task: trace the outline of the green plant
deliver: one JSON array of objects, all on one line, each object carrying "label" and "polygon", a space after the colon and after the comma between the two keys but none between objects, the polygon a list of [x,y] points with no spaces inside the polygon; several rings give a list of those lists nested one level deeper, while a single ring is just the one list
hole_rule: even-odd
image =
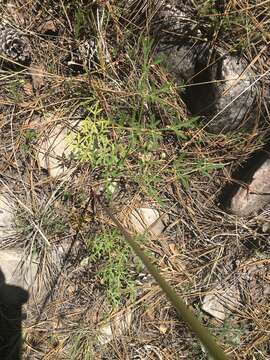
[{"label": "green plant", "polygon": [[[138,62],[134,71],[134,81],[128,81],[129,91],[135,94],[125,108],[119,110],[119,104],[116,111],[114,106],[105,113],[99,101],[93,95],[91,100],[83,104],[89,115],[83,120],[77,133],[71,134],[69,139],[75,158],[84,163],[90,164],[92,169],[97,171],[104,184],[105,194],[109,199],[112,195],[112,184],[116,184],[119,179],[123,178],[136,184],[149,196],[156,201],[161,202],[159,190],[165,180],[165,173],[160,169],[166,169],[166,174],[174,172],[174,164],[167,165],[167,160],[162,151],[164,138],[168,133],[172,134],[180,141],[187,141],[190,137],[190,131],[198,126],[198,118],[184,119],[180,116],[171,99],[172,97],[173,85],[169,82],[163,83],[157,82],[154,72],[160,61],[152,58],[152,41],[144,37],[140,39],[140,46],[139,50],[131,48],[129,58],[131,63],[126,65],[133,69],[134,65],[131,59],[136,59]],[[163,124],[160,117],[159,112],[165,113],[170,119],[170,123]]]},{"label": "green plant", "polygon": [[22,143],[21,141],[20,149],[27,155],[33,155],[33,148],[32,146],[34,142],[35,142],[37,138],[37,134],[35,130],[30,128],[31,129],[27,129],[23,134]]},{"label": "green plant", "polygon": [[69,355],[68,359],[73,360],[81,359],[86,360],[92,360],[95,358],[94,351],[94,341],[92,336],[91,338],[91,330],[87,328],[86,329],[82,328],[78,328],[72,335],[70,338],[71,340]]},{"label": "green plant", "polygon": [[89,32],[89,29],[92,24],[91,14],[92,6],[94,4],[88,2],[84,3],[80,1],[69,0],[65,1],[65,10],[69,17],[73,18],[73,30],[76,38],[79,39],[87,32]]},{"label": "green plant", "polygon": [[183,154],[176,158],[174,162],[174,167],[175,173],[177,177],[181,182],[184,188],[188,190],[190,179],[192,174],[196,173],[211,178],[211,174],[213,170],[222,169],[226,164],[218,163],[214,163],[207,159],[201,159],[191,160],[191,161],[187,158],[185,154]]},{"label": "green plant", "polygon": [[135,293],[135,283],[130,271],[131,263],[138,272],[141,266],[140,261],[132,259],[130,248],[123,239],[123,237],[118,230],[113,229],[96,236],[88,242],[88,247],[90,255],[89,261],[97,264],[98,270],[97,274],[102,284],[105,288],[106,295],[113,307],[118,307],[124,294],[125,298],[134,297]]},{"label": "green plant", "polygon": [[17,104],[23,101],[24,100],[24,96],[22,90],[23,86],[25,83],[24,79],[17,78],[9,82],[5,85],[5,88],[9,95],[10,100],[16,104]]},{"label": "green plant", "polygon": [[107,185],[114,179],[120,176],[124,168],[124,160],[127,154],[127,148],[120,142],[115,141],[112,137],[112,131],[115,130],[120,138],[122,132],[120,128],[115,128],[113,121],[102,116],[102,110],[98,102],[88,107],[89,114],[82,123],[79,131],[75,134],[73,133],[69,135],[75,157],[79,159],[82,162],[88,162],[91,166],[94,169],[98,168],[102,174],[101,176]]},{"label": "green plant", "polygon": [[215,39],[218,35],[224,39],[222,40],[232,44],[234,50],[240,51],[244,51],[250,48],[250,44],[256,43],[257,44],[261,42],[267,34],[267,31],[263,25],[255,26],[253,18],[250,14],[242,9],[242,4],[235,2],[233,10],[230,5],[225,2],[224,5],[218,6],[218,2],[211,0],[207,1],[198,1],[198,12],[203,23],[202,25],[208,34],[213,36]]}]

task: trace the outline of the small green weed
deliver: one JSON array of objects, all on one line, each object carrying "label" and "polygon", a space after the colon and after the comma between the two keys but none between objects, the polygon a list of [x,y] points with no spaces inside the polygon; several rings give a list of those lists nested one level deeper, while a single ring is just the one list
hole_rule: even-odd
[{"label": "small green weed", "polygon": [[199,9],[198,13],[203,21],[202,25],[208,34],[213,36],[215,39],[218,35],[225,41],[233,45],[234,49],[238,51],[244,51],[250,48],[250,44],[257,44],[261,42],[265,35],[267,38],[267,29],[262,25],[258,26],[254,26],[254,19],[247,11],[243,11],[242,4],[236,2],[232,5],[228,4],[226,7],[226,2],[222,5],[218,2],[211,0],[206,1],[199,1],[197,5]]},{"label": "small green weed", "polygon": [[141,267],[141,262],[137,259],[132,257],[130,248],[124,240],[118,230],[113,229],[96,236],[88,242],[88,247],[90,254],[89,261],[98,265],[98,276],[103,286],[104,286],[107,297],[113,307],[118,307],[124,295],[125,298],[134,297],[135,293],[135,283],[130,271],[132,263],[135,270],[139,271]]},{"label": "small green weed", "polygon": [[94,340],[92,336],[91,338],[91,330],[87,328],[86,329],[82,329],[78,328],[76,332],[72,334],[69,355],[68,359],[73,360],[81,359],[88,360],[92,360],[95,358],[94,351]]},{"label": "small green weed", "polygon": [[247,331],[247,327],[243,324],[233,324],[229,321],[225,321],[222,327],[218,328],[212,328],[212,332],[214,336],[222,342],[233,346],[238,346],[240,345],[242,340],[245,336]]},{"label": "small green weed", "polygon": [[74,29],[73,27],[74,34],[77,39],[81,39],[80,38],[91,30],[90,28],[93,22],[92,19],[92,10],[93,6],[92,2],[88,2],[84,3],[80,1],[74,1],[68,0],[65,6],[66,8],[67,14],[69,14],[69,16],[73,18],[73,23]]},{"label": "small green weed", "polygon": [[8,96],[13,103],[16,104],[23,102],[24,98],[23,92],[22,89],[25,82],[24,83],[24,79],[22,79],[18,78],[18,79],[13,80],[6,84],[5,87],[6,91],[8,92]]},{"label": "small green weed", "polygon": [[118,178],[122,174],[124,167],[124,162],[127,155],[127,149],[123,143],[115,141],[112,137],[112,132],[116,131],[119,138],[123,132],[119,127],[116,129],[112,120],[103,117],[101,113],[102,111],[97,101],[96,103],[88,108],[89,114],[82,123],[79,132],[76,134],[71,133],[69,137],[75,156],[82,162],[87,162],[91,165],[92,169],[99,169],[102,173],[101,177],[107,186],[111,183],[112,179]]},{"label": "small green weed", "polygon": [[211,174],[213,170],[221,169],[226,165],[219,163],[214,163],[209,160],[205,159],[198,159],[191,161],[187,158],[185,154],[182,155],[178,155],[180,156],[174,161],[174,165],[175,173],[177,177],[180,181],[186,190],[189,188],[189,184],[191,175],[195,173],[211,178]]},{"label": "small green weed", "polygon": [[33,146],[32,148],[33,143],[37,140],[37,135],[36,130],[28,128],[23,134],[23,140],[20,146],[21,151],[27,155],[33,155]]}]

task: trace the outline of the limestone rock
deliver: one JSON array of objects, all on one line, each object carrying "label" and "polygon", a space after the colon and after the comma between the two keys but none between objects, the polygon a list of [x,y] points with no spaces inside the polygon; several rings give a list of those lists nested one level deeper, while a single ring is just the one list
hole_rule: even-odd
[{"label": "limestone rock", "polygon": [[234,285],[230,286],[226,286],[224,289],[222,286],[217,286],[211,294],[207,294],[204,298],[202,306],[202,310],[219,320],[224,321],[229,312],[237,309],[240,299],[240,294],[238,289]]},{"label": "limestone rock", "polygon": [[203,310],[214,317],[222,321],[232,313],[236,311],[241,307],[253,307],[267,303],[270,293],[269,277],[270,273],[269,259],[260,260],[253,258],[246,261],[240,262],[236,270],[230,274],[224,273],[221,279],[211,292],[204,297],[202,307]]},{"label": "limestone rock", "polygon": [[46,71],[44,65],[42,64],[38,65],[32,65],[29,70],[32,82],[32,86],[35,91],[39,91],[45,84]]},{"label": "limestone rock", "polygon": [[[159,51],[163,56],[166,66],[177,82],[183,88],[185,82],[185,93],[183,96],[191,112],[195,115],[201,115],[203,120],[207,125],[208,130],[215,133],[231,131],[243,125],[247,127],[251,125],[252,120],[248,116],[253,108],[253,103],[256,97],[257,91],[257,87],[253,83],[255,79],[255,75],[251,69],[247,69],[247,63],[236,56],[228,55],[221,49],[212,48],[207,45],[178,46],[174,44],[172,45],[162,45]],[[253,114],[253,120],[257,117]]]},{"label": "limestone rock", "polygon": [[129,226],[137,233],[141,234],[145,232],[148,232],[156,236],[160,235],[163,231],[165,227],[164,222],[160,219],[160,215],[158,211],[156,209],[150,208],[137,208],[139,209],[134,209],[131,213],[129,217]]},{"label": "limestone rock", "polygon": [[43,168],[48,170],[50,176],[54,177],[58,177],[65,174],[67,170],[67,167],[63,165],[63,159],[69,156],[71,151],[67,142],[68,129],[64,126],[57,124],[50,123],[52,115],[48,117],[48,125],[44,123],[45,128],[39,141],[38,148],[38,155],[39,165]]},{"label": "limestone rock", "polygon": [[4,249],[0,251],[0,268],[3,273],[5,278],[5,282],[10,285],[18,286],[26,290],[28,290],[34,283],[37,272],[38,267],[37,263],[33,260],[24,262],[24,266],[22,261],[24,256],[23,250],[19,249]]},{"label": "limestone rock", "polygon": [[109,322],[101,327],[99,331],[98,341],[103,345],[104,345],[112,341],[115,336],[119,337],[127,332],[131,325],[132,317],[132,312],[128,312],[124,314],[125,315],[115,317],[111,322]]},{"label": "limestone rock", "polygon": [[[159,26],[158,28],[159,32],[163,30],[163,34],[162,38],[163,42],[167,37],[167,39],[173,35],[176,37],[179,35],[182,37],[186,34],[190,34],[192,31],[194,36],[199,36],[199,33],[197,29],[195,30],[196,21],[193,20],[194,10],[186,4],[183,3],[179,5],[178,1],[172,1],[168,2],[164,0],[162,6],[159,1],[159,7],[157,17],[159,21]],[[166,32],[168,34],[166,37]]]},{"label": "limestone rock", "polygon": [[30,306],[36,301],[40,302],[50,289],[51,285],[52,277],[51,273],[56,274],[60,271],[64,259],[68,249],[64,246],[52,246],[45,252],[49,259],[46,259],[46,265],[40,271],[39,263],[40,261],[38,256],[30,256],[26,254],[22,248],[0,249],[0,269],[4,277],[5,284],[19,287],[29,292],[29,302]]},{"label": "limestone rock", "polygon": [[239,188],[231,200],[230,211],[235,214],[241,216],[248,216],[262,208],[270,202],[270,185],[269,181],[270,177],[270,159],[266,159],[260,167],[256,170],[251,178],[251,181],[244,186],[240,186]]},{"label": "limestone rock", "polygon": [[0,195],[0,240],[2,240],[10,236],[15,235],[14,222],[14,208],[10,199],[8,195],[3,193],[1,194]]},{"label": "limestone rock", "polygon": [[215,295],[210,294],[205,296],[203,302],[202,306],[202,310],[219,320],[224,321],[226,316],[225,314],[225,310],[223,304],[219,302]]},{"label": "limestone rock", "polygon": [[55,20],[49,19],[45,21],[44,21],[38,26],[37,31],[38,32],[42,34],[48,35],[52,35],[56,36],[58,32],[57,22]]}]

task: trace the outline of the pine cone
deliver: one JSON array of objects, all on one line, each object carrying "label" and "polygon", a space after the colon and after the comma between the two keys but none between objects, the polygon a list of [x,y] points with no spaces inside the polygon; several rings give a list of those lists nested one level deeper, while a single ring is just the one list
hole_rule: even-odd
[{"label": "pine cone", "polygon": [[95,38],[94,37],[90,37],[89,39],[84,41],[80,43],[79,48],[80,59],[83,63],[86,68],[91,69],[98,59],[98,53],[97,42]]},{"label": "pine cone", "polygon": [[19,63],[26,65],[30,63],[31,59],[31,46],[29,41],[27,37],[17,30],[5,23],[1,23],[0,26],[0,54],[8,57]]}]

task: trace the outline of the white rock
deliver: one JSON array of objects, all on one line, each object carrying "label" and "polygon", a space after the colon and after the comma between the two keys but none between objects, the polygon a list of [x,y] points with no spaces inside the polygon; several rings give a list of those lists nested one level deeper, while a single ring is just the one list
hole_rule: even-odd
[{"label": "white rock", "polygon": [[203,301],[202,310],[214,317],[222,321],[224,321],[226,316],[225,313],[225,309],[216,296],[212,294],[210,294],[205,296]]},{"label": "white rock", "polygon": [[0,250],[0,269],[4,276],[6,285],[17,286],[29,292],[29,299],[28,304],[32,305],[35,302],[40,303],[51,287],[51,276],[48,276],[48,268],[52,274],[58,274],[63,263],[63,260],[66,254],[66,248],[63,249],[61,246],[49,248],[46,252],[49,262],[46,269],[42,269],[42,272],[39,272],[39,260],[37,256],[27,256],[22,249],[15,248],[11,249],[4,249]]},{"label": "white rock", "polygon": [[133,230],[134,231],[140,234],[144,233],[146,231],[156,236],[160,235],[163,231],[165,227],[164,223],[163,222],[160,218],[160,214],[159,213],[156,209],[150,208],[137,208],[139,209],[134,209],[131,213],[129,217],[129,225]]},{"label": "white rock", "polygon": [[63,156],[67,157],[70,153],[69,147],[66,142],[67,129],[57,125],[50,131],[46,131],[42,140],[41,141],[39,149],[38,156],[40,166],[48,170],[49,174],[53,177],[57,177],[63,175],[67,170],[66,166],[62,166],[62,160]]},{"label": "white rock", "polygon": [[67,140],[67,136],[69,132],[68,128],[62,124],[56,123],[57,118],[57,114],[48,114],[45,116],[44,127],[38,143],[38,159],[40,167],[48,170],[50,176],[54,177],[58,177],[66,173],[67,169],[63,164],[63,158],[67,158],[70,154],[71,150]]},{"label": "white rock", "polygon": [[220,48],[212,48],[200,44],[196,45],[173,46],[168,42],[167,47],[163,45],[159,52],[164,55],[165,59],[164,63],[179,85],[183,87],[183,82],[188,83],[183,96],[191,112],[196,115],[202,115],[202,119],[207,125],[207,129],[213,133],[226,132],[231,131],[242,126],[248,128],[254,124],[259,111],[253,104],[258,92],[257,85],[253,84],[256,77],[252,70],[248,66],[245,60],[228,54]]},{"label": "white rock", "polygon": [[251,182],[244,187],[241,186],[231,200],[230,211],[235,214],[241,216],[248,216],[262,208],[270,202],[270,181],[269,183],[270,175],[270,159],[267,159],[253,174]]},{"label": "white rock", "polygon": [[23,250],[19,249],[8,249],[4,250],[0,250],[0,268],[4,275],[5,279],[5,283],[11,285],[18,286],[28,291],[34,283],[38,268],[38,264],[33,260],[29,261],[25,260],[24,266],[22,261],[24,257]]},{"label": "white rock", "polygon": [[202,310],[216,318],[222,321],[224,321],[229,312],[235,310],[239,306],[240,300],[240,295],[239,291],[236,287],[232,285],[230,287],[227,283],[224,287],[218,286],[214,289],[212,293],[205,296],[203,300]]},{"label": "white rock", "polygon": [[[262,307],[269,303],[268,302],[270,291],[269,279],[270,269],[269,259],[266,257],[265,259],[257,258],[251,258],[239,263],[237,268],[231,272],[226,271],[221,275],[221,280],[210,293],[205,296],[203,300],[202,309],[209,314],[222,321],[232,312],[244,307],[257,308],[259,303]],[[241,296],[244,291],[245,297]]]},{"label": "white rock", "polygon": [[80,266],[83,268],[85,268],[89,266],[91,258],[90,256],[83,258],[80,263]]},{"label": "white rock", "polygon": [[101,327],[99,331],[98,341],[103,345],[104,345],[112,341],[115,336],[120,336],[126,334],[129,329],[131,325],[132,315],[131,311],[121,316],[119,316],[115,318],[110,322],[109,322]]},{"label": "white rock", "polygon": [[14,227],[14,217],[15,219],[14,212],[14,207],[9,196],[7,194],[3,193],[1,194],[0,195],[0,240],[2,240],[6,238],[15,234],[16,233]]}]

